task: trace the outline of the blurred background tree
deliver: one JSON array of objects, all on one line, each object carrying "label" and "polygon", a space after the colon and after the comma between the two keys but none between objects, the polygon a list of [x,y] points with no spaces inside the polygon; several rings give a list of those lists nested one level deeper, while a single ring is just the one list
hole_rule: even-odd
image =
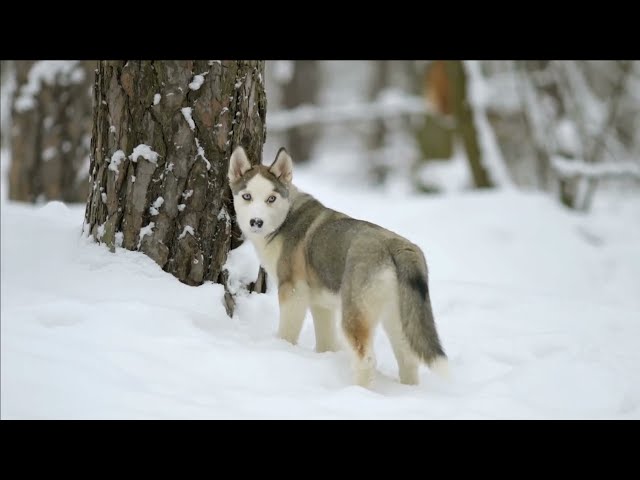
[{"label": "blurred background tree", "polygon": [[[10,65],[12,78],[11,124],[10,139],[12,155],[9,177],[9,196],[11,200],[29,202],[59,200],[66,202],[84,202],[88,193],[88,174],[92,111],[92,90],[96,61],[15,61]],[[3,142],[8,133],[3,131]]]},{"label": "blurred background tree", "polygon": [[546,192],[571,209],[588,210],[598,186],[637,190],[639,185],[640,61],[449,61],[318,61],[313,69],[305,62],[304,70],[317,72],[312,95],[303,103],[287,103],[288,83],[301,62],[267,62],[267,94],[269,99],[267,151],[275,151],[281,145],[286,145],[293,132],[313,130],[314,136],[298,137],[297,144],[307,142],[303,161],[315,173],[335,176],[336,182],[366,184],[380,188],[401,188],[428,193],[481,188],[510,188],[533,189]]},{"label": "blurred background tree", "polygon": [[[333,175],[337,184],[366,185],[381,189],[394,188],[433,194],[479,188],[521,188],[546,192],[568,208],[588,211],[599,188],[638,189],[640,145],[640,61],[470,61],[450,60],[384,61],[338,61],[290,60],[265,62],[265,87],[268,103],[265,156],[272,159],[280,145],[288,146],[296,163],[320,175]],[[82,202],[87,192],[88,118],[93,62],[38,62],[2,61],[2,105],[2,130],[3,149],[11,152],[10,197],[26,201],[57,199]]]}]

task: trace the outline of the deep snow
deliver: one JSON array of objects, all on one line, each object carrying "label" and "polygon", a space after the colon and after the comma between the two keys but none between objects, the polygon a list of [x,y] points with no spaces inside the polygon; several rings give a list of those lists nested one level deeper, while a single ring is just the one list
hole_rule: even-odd
[{"label": "deep snow", "polygon": [[[234,319],[225,316],[220,285],[186,286],[162,271],[145,255],[118,248],[115,254],[81,236],[84,206],[66,206],[57,202],[32,207],[8,202],[2,192],[1,231],[1,418],[32,418],[314,418],[534,419],[545,418],[640,418],[640,198],[598,194],[593,214],[571,214],[546,195],[517,192],[454,193],[436,197],[375,193],[296,170],[293,180],[327,205],[398,231],[424,248],[430,268],[430,288],[438,328],[450,359],[453,378],[448,384],[422,367],[420,387],[399,385],[395,360],[386,338],[380,331],[375,341],[379,374],[371,391],[352,385],[347,352],[315,354],[313,328],[308,315],[298,347],[275,338],[278,312],[277,297],[272,284],[266,295],[240,293]],[[230,256],[233,289],[257,274],[257,260],[247,243]]]}]

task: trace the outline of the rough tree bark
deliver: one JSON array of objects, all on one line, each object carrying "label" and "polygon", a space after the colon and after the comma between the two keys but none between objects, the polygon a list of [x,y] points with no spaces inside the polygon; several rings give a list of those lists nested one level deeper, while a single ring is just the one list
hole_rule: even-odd
[{"label": "rough tree bark", "polygon": [[[85,211],[85,232],[113,250],[116,246],[142,251],[182,282],[194,286],[211,280],[226,286],[227,273],[223,268],[228,252],[240,243],[227,176],[229,155],[237,145],[243,145],[253,163],[260,163],[266,134],[266,98],[263,81],[264,61],[100,61],[95,84],[95,105],[91,151],[91,191]],[[234,303],[228,291],[225,297],[227,312],[232,316]]]},{"label": "rough tree bark", "polygon": [[66,202],[85,202],[89,193],[88,182],[89,151],[91,138],[92,100],[91,90],[96,62],[90,61],[15,61],[14,65],[16,82],[16,89],[12,99],[12,115],[11,142],[12,158],[9,175],[9,199],[27,202],[58,200]]},{"label": "rough tree bark", "polygon": [[[287,84],[283,86],[282,109],[292,109],[308,104],[313,105],[317,103],[320,83],[320,70],[317,60],[300,60],[293,62],[293,70],[291,78]],[[312,152],[313,145],[317,132],[317,126],[301,126],[289,130],[286,141],[288,151],[296,163],[303,163],[309,160]]]}]

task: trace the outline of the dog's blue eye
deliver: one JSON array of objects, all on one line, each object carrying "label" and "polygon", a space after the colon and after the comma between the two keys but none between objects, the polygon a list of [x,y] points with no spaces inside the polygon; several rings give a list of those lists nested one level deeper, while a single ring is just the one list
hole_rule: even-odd
[{"label": "dog's blue eye", "polygon": [[271,203],[275,202],[276,198],[274,195],[272,195],[267,199],[267,203]]},{"label": "dog's blue eye", "polygon": [[247,193],[246,193],[242,195],[242,198],[248,201],[251,200],[251,194]]}]

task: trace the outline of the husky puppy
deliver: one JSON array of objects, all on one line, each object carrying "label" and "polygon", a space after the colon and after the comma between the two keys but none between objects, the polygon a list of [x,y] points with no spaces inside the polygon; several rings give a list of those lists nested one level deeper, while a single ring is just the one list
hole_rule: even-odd
[{"label": "husky puppy", "polygon": [[314,326],[317,352],[338,351],[336,316],[345,339],[352,350],[354,383],[369,388],[374,377],[376,363],[373,342],[377,325],[381,323],[390,341],[398,364],[400,382],[406,384],[419,384],[419,363],[424,363],[441,375],[447,376],[447,357],[441,345],[434,321],[429,293],[426,260],[420,248],[401,236],[372,223],[354,218],[326,207],[312,196],[299,190],[292,182],[293,161],[284,148],[280,148],[272,165],[252,165],[242,147],[237,147],[231,155],[228,174],[238,224],[246,239],[251,242],[266,273],[277,281],[280,314],[278,336],[293,344],[297,342],[307,310],[311,310]]}]

